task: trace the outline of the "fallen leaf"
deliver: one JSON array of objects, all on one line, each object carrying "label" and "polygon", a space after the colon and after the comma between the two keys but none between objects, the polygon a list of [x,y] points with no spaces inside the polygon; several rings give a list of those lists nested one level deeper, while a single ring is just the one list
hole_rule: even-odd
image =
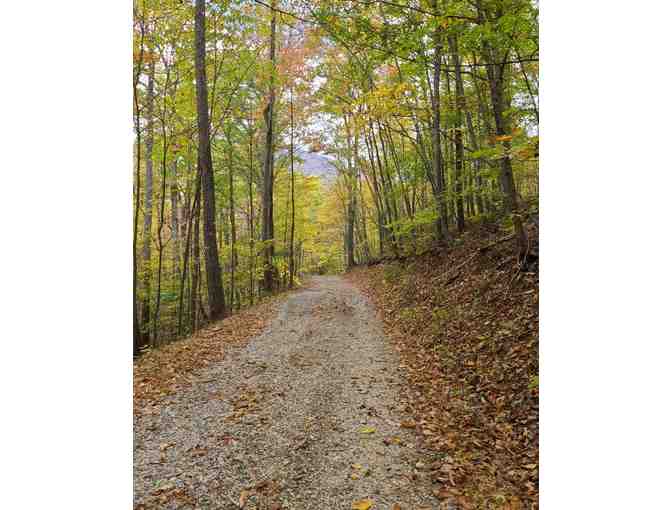
[{"label": "fallen leaf", "polygon": [[243,490],[240,494],[239,503],[239,507],[243,509],[246,503],[246,502],[250,495],[250,492],[246,490]]},{"label": "fallen leaf", "polygon": [[434,494],[438,499],[443,500],[449,499],[453,497],[451,493],[447,490],[447,489],[443,488],[441,489],[437,489],[434,493]]},{"label": "fallen leaf", "polygon": [[360,429],[360,433],[366,434],[370,434],[375,433],[376,429],[373,427],[363,427]]},{"label": "fallen leaf", "polygon": [[368,510],[373,507],[374,501],[370,499],[362,499],[364,500],[359,500],[352,503],[352,510]]},{"label": "fallen leaf", "polygon": [[411,420],[404,420],[406,421],[402,421],[400,425],[403,428],[413,429],[417,426],[416,425],[415,421]]}]

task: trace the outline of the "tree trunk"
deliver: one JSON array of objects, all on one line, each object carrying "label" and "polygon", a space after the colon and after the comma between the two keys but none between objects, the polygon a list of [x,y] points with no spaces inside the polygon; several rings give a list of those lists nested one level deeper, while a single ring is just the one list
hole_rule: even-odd
[{"label": "tree trunk", "polygon": [[[368,235],[367,230],[367,226],[366,205],[364,201],[364,198],[361,180],[358,175],[359,186],[360,206],[360,215],[361,225],[360,229],[362,236],[363,246],[363,250],[365,262],[368,262],[371,258],[371,251],[369,245]],[[358,169],[361,168],[359,162],[359,158],[356,159],[358,165]]]},{"label": "tree trunk", "polygon": [[137,304],[137,279],[138,274],[137,253],[138,223],[140,208],[140,182],[141,148],[140,111],[139,100],[138,87],[144,54],[144,39],[145,33],[144,26],[144,22],[140,22],[140,51],[137,66],[134,71],[133,95],[134,103],[134,116],[136,136],[136,160],[135,183],[135,208],[133,234],[133,357],[139,356],[142,344],[141,331],[138,315]]},{"label": "tree trunk", "polygon": [[216,219],[213,169],[210,141],[210,132],[205,64],[205,0],[196,0],[195,19],[195,65],[199,145],[199,151],[198,164],[201,169],[203,200],[203,230],[209,307],[211,320],[216,320],[226,315],[226,306],[218,255],[216,233]]},{"label": "tree trunk", "polygon": [[[440,240],[445,241],[449,241],[448,220],[448,216],[445,192],[445,183],[441,145],[441,140],[440,131],[441,127],[440,114],[440,85],[441,63],[443,45],[442,40],[442,31],[440,27],[437,27],[434,34],[433,77],[433,92],[431,95],[432,117],[432,137],[433,159],[433,170],[436,184],[437,206],[439,210],[439,215],[438,228]],[[432,5],[434,12],[439,15],[437,0],[433,0]]]},{"label": "tree trunk", "polygon": [[173,278],[177,279],[179,276],[179,267],[180,239],[178,215],[179,206],[178,203],[178,194],[177,181],[178,177],[177,172],[177,157],[173,163],[173,181],[171,184],[170,194],[171,208],[171,238],[173,255],[172,258],[172,270]]},{"label": "tree trunk", "polygon": [[455,146],[455,162],[454,185],[456,209],[456,222],[459,233],[462,233],[465,228],[464,203],[463,196],[463,178],[464,150],[462,130],[462,114],[465,102],[463,84],[461,74],[461,63],[458,53],[457,40],[454,36],[449,38],[449,43],[452,56],[452,62],[455,69],[456,92],[455,96],[456,98],[455,102],[456,106],[455,111],[456,116],[454,140]]},{"label": "tree trunk", "polygon": [[[510,135],[508,120],[504,113],[506,109],[505,104],[505,64],[500,64],[497,60],[498,56],[489,43],[484,40],[483,45],[485,59],[487,64],[486,68],[489,86],[496,133],[500,138]],[[522,224],[510,156],[511,142],[504,139],[503,144],[507,153],[500,159],[501,169],[500,176],[502,188],[504,195],[504,208],[506,213],[511,215],[515,231],[519,253],[519,258],[523,260],[528,248],[527,236]],[[479,1],[479,18],[484,19]],[[496,12],[497,19],[502,16],[502,12]]]},{"label": "tree trunk", "polygon": [[143,290],[141,302],[141,336],[143,345],[148,345],[150,337],[150,328],[151,260],[151,236],[153,205],[153,157],[154,135],[154,75],[155,65],[152,59],[148,75],[146,129],[145,152],[145,189],[143,235],[142,265],[143,273]]},{"label": "tree trunk", "polygon": [[[190,306],[190,318],[191,332],[196,331],[198,324],[199,306],[200,298],[199,294],[200,290],[200,233],[201,197],[202,193],[200,187],[197,186],[193,216],[193,233],[194,241],[192,251],[192,257],[193,259],[192,268]],[[200,178],[201,172],[201,168],[197,174]]]},{"label": "tree trunk", "polygon": [[275,69],[276,8],[276,0],[272,0],[271,5],[272,10],[269,58],[271,65],[271,72],[268,102],[263,113],[266,126],[265,149],[265,156],[263,168],[263,185],[262,240],[264,244],[264,275],[263,284],[266,291],[271,292],[275,289],[276,281],[275,269],[273,265],[274,259],[274,226],[273,203],[273,186],[274,178],[273,174],[274,160],[273,135],[274,119],[275,87],[274,79]]},{"label": "tree trunk", "polygon": [[290,234],[289,257],[289,289],[293,288],[294,284],[295,268],[295,256],[294,252],[295,234],[295,187],[294,164],[294,120],[293,97],[293,90],[290,90],[290,169],[291,179],[290,183],[291,203],[291,227]]},{"label": "tree trunk", "polygon": [[255,239],[254,214],[253,186],[254,176],[253,139],[252,124],[252,120],[250,117],[249,157],[248,191],[249,207],[249,256],[250,260],[249,277],[249,291],[250,305],[254,305],[255,283],[256,261],[256,254],[254,249]]},{"label": "tree trunk", "polygon": [[[159,214],[159,221],[157,231],[158,247],[159,255],[158,259],[157,278],[156,297],[153,321],[153,341],[156,347],[159,345],[159,323],[161,303],[161,292],[163,268],[163,255],[164,251],[163,234],[163,230],[165,223],[165,215],[167,164],[166,166],[167,150],[167,139],[165,119],[166,90],[164,90],[164,105],[162,117],[162,133],[163,145],[161,171],[161,190]],[[166,84],[170,78],[167,75]]]},{"label": "tree trunk", "polygon": [[[189,258],[190,246],[190,242],[192,234],[192,227],[198,200],[200,196],[200,189],[201,179],[197,169],[194,201],[189,210],[189,216],[187,220],[185,246],[182,269],[178,315],[178,335],[182,335],[183,299]],[[188,207],[189,204],[189,194],[187,191],[187,195],[185,203]]]},{"label": "tree trunk", "polygon": [[233,148],[230,136],[230,132],[227,132],[227,139],[229,147],[229,215],[231,235],[230,236],[230,246],[231,250],[230,259],[230,298],[229,300],[231,311],[233,311],[233,307],[235,292],[235,274],[237,265],[236,236],[234,191],[233,166]]},{"label": "tree trunk", "polygon": [[355,198],[355,193],[353,171],[352,154],[353,150],[352,145],[350,123],[349,124],[347,113],[344,117],[344,122],[346,130],[347,150],[347,172],[345,179],[347,194],[345,239],[346,257],[346,264],[347,268],[351,268],[356,265],[354,251],[355,253],[354,227],[355,221],[355,209],[356,205]]},{"label": "tree trunk", "polygon": [[[476,158],[473,162],[473,167],[472,167],[474,187],[473,195],[475,196],[475,205],[480,215],[486,212],[485,204],[483,196],[483,185],[481,173],[483,162],[482,158]],[[479,150],[480,146],[474,125],[471,111],[467,108],[465,108],[465,113],[468,137],[473,150]],[[460,72],[460,82],[462,82],[462,77]],[[461,89],[463,92],[463,85],[461,85]],[[473,82],[477,81],[474,77]]]}]

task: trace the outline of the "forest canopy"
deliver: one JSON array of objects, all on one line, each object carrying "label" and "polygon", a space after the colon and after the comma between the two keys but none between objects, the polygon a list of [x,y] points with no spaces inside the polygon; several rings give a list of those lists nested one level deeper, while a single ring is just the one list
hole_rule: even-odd
[{"label": "forest canopy", "polygon": [[[133,62],[134,184],[134,350],[193,332],[205,322],[223,317],[275,291],[296,285],[304,274],[332,272],[386,258],[419,253],[434,244],[454,245],[469,222],[502,221],[516,240],[522,264],[531,256],[523,222],[538,211],[538,6],[534,0],[307,1],[297,0],[233,0],[229,1],[135,0]],[[302,165],[306,157],[322,159],[325,168],[315,176]]]}]

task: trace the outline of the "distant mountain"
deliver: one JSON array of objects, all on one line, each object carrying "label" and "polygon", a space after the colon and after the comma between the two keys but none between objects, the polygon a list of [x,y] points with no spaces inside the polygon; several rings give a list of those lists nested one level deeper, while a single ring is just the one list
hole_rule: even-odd
[{"label": "distant mountain", "polygon": [[307,175],[320,177],[326,180],[331,180],[335,178],[337,174],[336,169],[333,164],[331,158],[323,154],[315,152],[308,152],[300,149],[296,154],[299,159],[304,162],[297,165],[297,170],[301,171],[304,175]]}]

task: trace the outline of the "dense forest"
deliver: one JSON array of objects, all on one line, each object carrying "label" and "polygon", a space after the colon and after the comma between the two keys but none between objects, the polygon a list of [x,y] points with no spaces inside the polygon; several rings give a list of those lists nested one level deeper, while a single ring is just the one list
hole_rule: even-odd
[{"label": "dense forest", "polygon": [[[539,75],[536,1],[524,0],[442,0],[398,1],[240,0],[222,1],[136,0],[134,7],[134,353],[141,358],[134,368],[136,508],[312,508],[420,508],[538,508],[538,175]],[[218,400],[216,425],[205,427],[194,447],[173,422],[152,421],[158,405],[170,407],[191,430],[213,411],[205,403]],[[387,375],[404,372],[401,388],[393,390]],[[235,356],[236,347],[250,343],[250,350]],[[382,458],[374,444],[386,447]]]},{"label": "dense forest", "polygon": [[[332,1],[269,0],[195,1],[195,6],[180,0],[137,0],[134,4],[134,159],[134,351],[194,332],[202,324],[228,315],[279,289],[292,287],[306,273],[335,271],[376,260],[421,252],[432,243],[455,244],[468,223],[497,219],[506,223],[517,240],[521,264],[532,256],[522,222],[536,211],[538,191],[538,50],[536,2],[528,0]],[[318,153],[334,171],[319,176],[303,174],[301,155]]]}]

